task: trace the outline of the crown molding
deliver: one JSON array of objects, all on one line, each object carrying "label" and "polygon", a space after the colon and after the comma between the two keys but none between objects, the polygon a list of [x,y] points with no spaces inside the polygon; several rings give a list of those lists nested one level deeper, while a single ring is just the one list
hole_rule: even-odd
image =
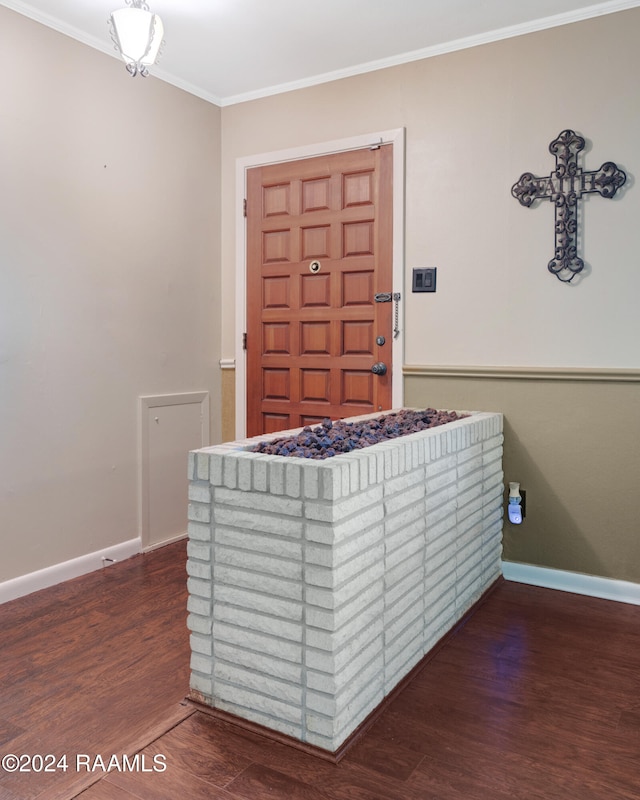
[{"label": "crown molding", "polygon": [[[640,0],[608,0],[598,4],[512,26],[506,27],[385,58],[299,80],[271,86],[240,94],[224,97],[217,96],[196,85],[184,80],[168,71],[154,67],[152,75],[161,80],[217,106],[223,107],[309,87],[445,54],[576,22],[625,10],[640,6]],[[0,0],[0,4],[97,50],[119,59],[119,55],[111,47],[107,37],[104,39],[90,35],[52,15],[35,8],[22,0]]]},{"label": "crown molding", "polygon": [[433,57],[498,41],[590,19],[640,6],[640,0],[607,0],[609,1],[516,25],[493,30],[485,33],[458,39],[390,57],[373,61],[307,78],[236,95],[221,98],[219,104],[223,107],[309,87]]},{"label": "crown molding", "polygon": [[[89,34],[73,26],[54,16],[33,7],[21,0],[0,0],[0,4],[20,14],[73,39],[121,62],[120,54],[116,52],[107,34],[104,39]],[[154,77],[175,87],[220,107],[223,103],[222,99],[193,84],[186,81],[161,68],[154,65],[149,77]],[[105,33],[107,28],[105,19]]]}]

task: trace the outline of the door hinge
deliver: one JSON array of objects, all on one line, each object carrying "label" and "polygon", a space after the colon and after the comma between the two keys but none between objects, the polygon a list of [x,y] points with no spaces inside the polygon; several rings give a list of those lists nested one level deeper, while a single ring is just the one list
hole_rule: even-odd
[{"label": "door hinge", "polygon": [[247,215],[247,201],[246,197],[243,201],[243,215],[246,219]]},{"label": "door hinge", "polygon": [[247,351],[247,334],[245,331],[242,336],[242,346],[243,350]]}]

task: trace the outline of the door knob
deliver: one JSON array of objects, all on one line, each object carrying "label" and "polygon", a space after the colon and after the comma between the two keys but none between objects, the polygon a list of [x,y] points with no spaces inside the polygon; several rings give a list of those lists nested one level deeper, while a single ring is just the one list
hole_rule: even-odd
[{"label": "door knob", "polygon": [[387,374],[387,367],[385,363],[381,362],[376,362],[371,368],[371,372],[377,375],[381,376]]}]

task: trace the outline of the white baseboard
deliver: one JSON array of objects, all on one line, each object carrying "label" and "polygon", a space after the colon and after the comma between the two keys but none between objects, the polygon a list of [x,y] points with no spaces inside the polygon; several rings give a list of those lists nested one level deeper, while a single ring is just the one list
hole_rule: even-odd
[{"label": "white baseboard", "polygon": [[186,531],[177,535],[164,540],[144,547],[142,550],[143,553],[148,553],[178,541],[186,539],[188,537],[188,533]]},{"label": "white baseboard", "polygon": [[31,593],[89,573],[105,567],[104,558],[113,561],[121,561],[141,552],[141,540],[137,538],[88,554],[0,583],[0,604],[13,600]]},{"label": "white baseboard", "polygon": [[506,580],[583,595],[636,605],[640,605],[640,584],[584,574],[541,567],[522,563],[502,561],[503,576]]}]

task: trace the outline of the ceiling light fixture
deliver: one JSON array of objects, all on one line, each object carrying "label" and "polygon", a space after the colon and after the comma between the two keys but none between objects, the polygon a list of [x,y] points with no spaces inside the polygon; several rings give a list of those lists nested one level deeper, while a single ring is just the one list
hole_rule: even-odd
[{"label": "ceiling light fixture", "polygon": [[127,69],[132,76],[139,74],[145,77],[149,74],[148,67],[154,64],[158,58],[160,49],[163,43],[163,25],[160,17],[150,12],[147,0],[126,0],[129,7],[112,12],[109,20],[112,39],[116,48],[125,62]]}]

